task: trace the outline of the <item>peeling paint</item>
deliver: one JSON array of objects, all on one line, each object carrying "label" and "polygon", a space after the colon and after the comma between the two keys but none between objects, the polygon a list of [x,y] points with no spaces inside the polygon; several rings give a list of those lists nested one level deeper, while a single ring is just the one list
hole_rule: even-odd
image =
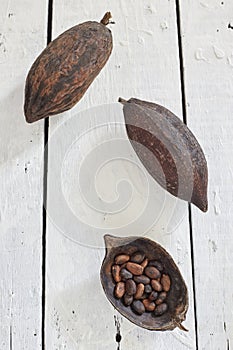
[{"label": "peeling paint", "polygon": [[209,238],[209,242],[214,253],[216,252],[218,248],[217,249],[217,245],[215,241],[210,239]]},{"label": "peeling paint", "polygon": [[225,52],[221,49],[216,46],[213,46],[213,50],[216,57],[216,58],[221,59],[225,57]]},{"label": "peeling paint", "polygon": [[227,62],[232,68],[233,66],[233,59],[232,55],[230,56],[228,56],[227,58]]},{"label": "peeling paint", "polygon": [[144,43],[144,39],[142,37],[138,36],[138,40],[137,40],[139,44],[143,45]]},{"label": "peeling paint", "polygon": [[168,25],[167,21],[163,21],[165,22],[160,23],[160,26],[162,30],[164,30],[168,29]]},{"label": "peeling paint", "polygon": [[208,59],[204,57],[203,50],[202,48],[198,48],[195,53],[195,56],[196,60],[200,61],[204,61],[208,62]]}]

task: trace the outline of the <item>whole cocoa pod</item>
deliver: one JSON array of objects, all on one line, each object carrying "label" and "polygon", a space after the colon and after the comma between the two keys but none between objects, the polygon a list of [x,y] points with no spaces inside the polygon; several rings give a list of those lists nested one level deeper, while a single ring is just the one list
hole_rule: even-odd
[{"label": "whole cocoa pod", "polygon": [[127,135],[137,155],[151,176],[164,188],[173,195],[192,203],[205,213],[208,207],[207,196],[207,191],[208,173],[206,160],[203,152],[198,142],[195,137],[186,125],[176,116],[170,111],[164,107],[157,104],[132,98],[127,101],[119,97],[119,101],[124,105],[123,110],[125,120]]},{"label": "whole cocoa pod", "polygon": [[112,36],[111,32],[106,26],[109,22],[111,15],[109,11],[100,22],[90,21],[77,25],[64,32],[49,44],[36,60],[33,64],[26,79],[24,112],[27,122],[31,123],[43,118],[63,112],[73,107],[82,97],[92,82],[99,73],[106,63],[112,51]]}]

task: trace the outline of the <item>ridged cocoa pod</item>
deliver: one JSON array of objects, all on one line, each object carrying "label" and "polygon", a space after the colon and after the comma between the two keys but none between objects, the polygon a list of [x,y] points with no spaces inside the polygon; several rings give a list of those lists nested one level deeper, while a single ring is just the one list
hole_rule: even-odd
[{"label": "ridged cocoa pod", "polygon": [[50,43],[34,62],[27,76],[25,90],[25,98],[24,111],[27,122],[31,123],[43,118],[53,115],[61,113],[73,107],[82,97],[92,82],[99,73],[106,63],[112,51],[112,36],[111,32],[106,26],[109,22],[111,15],[108,11],[100,23],[93,21],[89,21],[75,26],[66,31]]},{"label": "ridged cocoa pod", "polygon": [[173,195],[192,203],[205,213],[208,207],[207,196],[207,188],[208,176],[207,163],[203,152],[198,142],[190,130],[182,121],[166,108],[154,103],[143,101],[133,98],[127,101],[119,98],[119,101],[124,105],[123,110],[128,137],[137,155],[151,176],[164,188]]},{"label": "ridged cocoa pod", "polygon": [[[104,290],[107,297],[114,307],[125,317],[135,324],[146,329],[159,331],[172,330],[177,327],[183,330],[187,330],[183,327],[182,323],[185,319],[188,306],[188,295],[187,288],[179,270],[172,258],[160,245],[150,239],[137,237],[129,237],[123,238],[106,235],[104,237],[105,241],[106,253],[100,272],[101,282]],[[166,295],[165,303],[167,304],[167,308],[163,314],[160,306],[159,310],[162,316],[155,317],[154,313],[143,312],[145,311],[141,303],[134,303],[137,302],[134,295],[134,301],[131,308],[119,298],[119,295],[115,296],[114,291],[116,287],[112,277],[112,267],[115,257],[120,254],[127,254],[131,256],[140,249],[147,256],[149,260],[159,260],[162,264],[164,273],[170,276],[171,282],[170,290]],[[148,303],[154,302],[158,297],[158,293],[152,292]],[[146,299],[149,297],[145,294],[141,299]]]}]

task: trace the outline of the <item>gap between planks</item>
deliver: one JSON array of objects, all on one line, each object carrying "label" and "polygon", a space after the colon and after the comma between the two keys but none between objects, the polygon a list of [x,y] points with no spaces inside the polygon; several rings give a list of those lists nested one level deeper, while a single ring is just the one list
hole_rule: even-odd
[{"label": "gap between planks", "polygon": [[[47,187],[48,177],[47,179],[48,171],[48,146],[49,124],[49,118],[46,118],[44,122],[44,162],[43,185],[43,221],[42,244],[42,326],[42,349],[45,350],[45,328],[46,306],[46,238],[47,218],[46,214],[47,202]],[[51,42],[52,38],[52,33],[53,11],[53,0],[48,0],[48,5],[47,28],[47,46]]]},{"label": "gap between planks", "polygon": [[[182,31],[181,24],[180,1],[178,0],[175,1],[176,9],[177,25],[178,45],[179,53],[180,73],[181,91],[182,105],[182,109],[183,121],[187,126],[187,114],[186,103],[185,86],[184,63],[183,54]],[[194,245],[193,239],[192,220],[192,214],[191,205],[189,202],[188,207],[189,230],[190,232],[190,248],[191,256],[192,278],[193,293],[194,311],[195,334],[196,342],[196,350],[198,350],[198,327],[197,314],[196,299],[195,276],[195,268]]]}]

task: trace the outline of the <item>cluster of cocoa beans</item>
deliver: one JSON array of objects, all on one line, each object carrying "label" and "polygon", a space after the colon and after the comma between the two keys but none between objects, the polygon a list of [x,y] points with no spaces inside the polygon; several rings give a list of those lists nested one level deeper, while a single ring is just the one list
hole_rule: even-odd
[{"label": "cluster of cocoa beans", "polygon": [[121,299],[125,306],[130,306],[136,315],[141,315],[145,312],[151,312],[155,316],[160,316],[166,312],[168,308],[166,301],[167,295],[171,287],[171,280],[168,274],[163,273],[163,267],[160,261],[154,260],[149,260],[144,253],[140,251],[137,251],[131,255],[125,254],[121,254],[116,256],[111,270],[113,279],[115,284],[114,294],[117,299]]}]

